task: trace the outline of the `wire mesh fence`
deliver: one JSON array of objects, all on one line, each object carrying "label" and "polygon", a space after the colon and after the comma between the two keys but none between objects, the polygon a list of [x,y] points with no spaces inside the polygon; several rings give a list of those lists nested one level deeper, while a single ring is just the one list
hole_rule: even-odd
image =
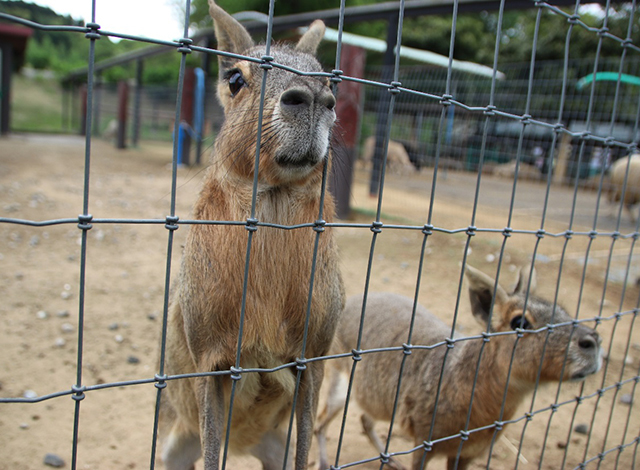
[{"label": "wire mesh fence", "polygon": [[[71,191],[82,207],[81,216],[30,218],[35,205],[47,207],[46,197],[34,192],[31,205],[18,203],[21,188],[3,181],[4,208],[17,216],[0,218],[4,233],[1,259],[8,265],[45,269],[52,278],[60,278],[63,260],[40,253],[44,262],[22,252],[27,239],[52,251],[67,250],[65,236],[80,247],[66,261],[79,268],[73,329],[77,339],[72,358],[58,355],[43,369],[35,363],[20,371],[8,366],[1,383],[8,393],[0,399],[3,409],[13,410],[73,399],[68,440],[70,468],[90,468],[91,453],[109,441],[108,430],[95,428],[92,398],[104,393],[135,404],[143,395],[156,406],[144,411],[146,429],[131,429],[111,405],[96,414],[114,412],[147,451],[130,465],[156,467],[160,410],[167,386],[199,376],[231,376],[235,384],[252,375],[291,370],[299,385],[304,369],[321,360],[331,366],[346,357],[349,382],[347,405],[328,432],[331,468],[382,468],[392,459],[421,468],[445,447],[454,465],[463,468],[473,456],[477,468],[636,468],[640,438],[640,422],[637,411],[640,339],[634,327],[640,298],[636,284],[638,220],[625,213],[625,196],[607,209],[608,195],[615,182],[607,174],[610,163],[636,151],[640,101],[634,88],[624,86],[622,76],[637,74],[636,5],[632,3],[627,37],[614,37],[607,29],[608,7],[598,29],[582,23],[579,6],[564,11],[550,3],[531,2],[538,10],[530,64],[523,66],[500,66],[500,41],[496,41],[492,76],[474,79],[448,68],[440,71],[400,67],[399,55],[390,69],[367,69],[364,77],[350,77],[340,72],[341,40],[333,72],[313,74],[331,80],[339,99],[343,82],[361,83],[365,89],[362,138],[376,136],[380,152],[372,148],[365,169],[357,169],[351,194],[358,209],[354,219],[325,223],[322,215],[294,226],[280,226],[252,216],[245,220],[189,220],[189,205],[180,189],[197,175],[180,175],[177,163],[178,142],[173,145],[170,185],[162,183],[150,206],[133,202],[129,186],[150,184],[148,179],[109,193],[112,167],[104,167],[103,148],[87,132],[80,171],[67,170],[83,183]],[[230,230],[245,226],[248,260],[253,234],[262,230],[310,230],[317,241],[307,249],[314,254],[327,229],[338,236],[347,294],[364,294],[365,307],[357,312],[362,321],[356,340],[342,353],[307,358],[303,349],[295,361],[266,368],[240,368],[240,352],[234,368],[167,376],[164,361],[171,287],[181,234],[178,230],[204,224]],[[150,315],[162,324],[148,336],[159,343],[160,362],[133,374],[115,369],[109,381],[93,371],[101,361],[109,363],[110,345],[94,326],[111,322],[100,315],[114,314],[124,325],[131,314],[125,297],[140,293],[125,289],[109,292],[109,287],[146,274],[137,265],[152,260],[154,273],[142,300],[162,306]],[[489,295],[489,323],[481,330],[466,319],[464,274],[467,264],[479,265],[503,286],[511,282],[519,264],[527,272],[530,261],[538,272],[538,282],[553,316],[536,324],[540,303],[529,284],[522,292],[522,315],[503,332],[495,325],[502,309],[494,286],[479,297]],[[93,75],[95,41],[103,35],[150,42],[176,49],[183,57],[171,123],[177,136],[186,55],[195,52],[215,55],[221,52],[192,44],[187,37],[173,43],[102,31],[95,17],[84,27],[51,27],[0,14],[9,21],[83,36],[91,43],[87,79],[87,107],[92,110],[98,97]],[[594,325],[606,354],[602,369],[578,384],[563,375],[547,384],[546,355],[569,371],[575,352],[564,347],[558,357],[552,358],[558,331],[571,330],[566,344],[579,341],[582,324]],[[368,324],[376,321],[375,290],[402,293],[410,299],[410,318],[399,337],[378,345],[372,339],[385,336],[384,327],[366,336]],[[391,419],[375,429],[382,434],[382,451],[368,445],[360,434],[356,411],[376,404],[358,400],[358,382],[373,392],[386,389],[391,409],[379,412]],[[544,13],[566,16],[566,60],[554,63],[536,62],[537,33]],[[570,58],[572,31],[577,27],[622,47],[619,59]],[[523,387],[517,367],[530,337],[542,339],[543,357],[532,357],[529,371],[534,388],[511,410],[511,394]],[[418,301],[444,318],[446,333],[429,343],[421,337]],[[506,364],[506,381],[488,393],[486,382],[497,373],[482,368],[483,361]],[[139,249],[143,231],[156,253],[120,258],[118,250],[128,245]],[[627,195],[640,184],[631,159],[618,183]],[[28,449],[34,444],[17,429],[6,429],[7,448]],[[18,396],[12,383],[29,383],[29,376],[47,392],[38,396]],[[375,376],[367,372],[372,358],[394,356],[394,366]],[[35,346],[10,340],[15,320],[7,320],[2,342],[23,353]],[[105,259],[92,256],[105,235],[125,239],[123,245],[107,247]],[[419,415],[433,416],[425,434],[406,440],[400,436],[415,432]],[[579,83],[580,78],[603,71],[614,71],[613,82]],[[454,402],[463,385],[471,387],[455,415],[439,414]],[[266,77],[281,64],[267,56],[246,59],[264,66]],[[405,172],[392,159],[392,141],[403,144]],[[421,361],[433,365],[437,373],[410,381]],[[477,425],[475,411],[495,400],[497,408]],[[435,431],[442,422],[456,422],[462,415],[460,429],[440,435]],[[455,56],[455,30],[458,2],[454,2],[450,57]],[[114,263],[134,273],[117,282]],[[455,355],[471,344],[475,353],[466,362]],[[491,358],[493,346],[510,341],[502,356]],[[48,388],[61,377],[75,384],[69,388]],[[251,463],[228,461],[225,453],[222,466],[248,468]],[[494,3],[498,13],[497,38],[506,1]],[[405,3],[399,3],[398,39],[402,32]],[[86,112],[86,129],[94,129],[94,113]],[[24,457],[12,455],[8,466],[25,464]],[[293,409],[285,421],[290,439],[293,427]],[[7,290],[20,288],[15,279],[6,278]],[[109,113],[108,89],[99,103]],[[35,305],[54,305],[47,293]],[[483,434],[489,437],[477,450],[474,440]],[[12,297],[11,309],[23,308],[23,302]],[[556,313],[561,303],[567,308],[567,319]],[[37,421],[46,419],[47,408],[39,408]],[[64,285],[63,298],[73,297],[70,286]],[[397,312],[392,324],[406,320]],[[108,466],[125,466],[117,458]],[[583,349],[599,349],[589,342]],[[28,152],[27,142],[17,144]]]}]

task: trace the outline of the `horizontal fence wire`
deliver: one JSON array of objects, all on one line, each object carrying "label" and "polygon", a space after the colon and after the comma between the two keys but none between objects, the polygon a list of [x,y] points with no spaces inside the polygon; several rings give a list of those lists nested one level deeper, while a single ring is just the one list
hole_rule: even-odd
[{"label": "horizontal fence wire", "polygon": [[[487,431],[492,433],[491,447],[485,465],[490,468],[498,434],[506,425],[522,424],[518,455],[522,454],[528,443],[527,425],[536,418],[547,419],[547,434],[554,425],[555,414],[562,409],[572,410],[572,423],[580,413],[591,413],[590,429],[582,460],[575,468],[592,468],[592,464],[610,469],[612,453],[616,455],[615,469],[622,452],[628,450],[637,456],[637,449],[640,443],[640,430],[637,422],[632,423],[633,405],[629,406],[623,440],[617,444],[610,441],[606,435],[598,449],[592,434],[597,425],[600,414],[609,414],[606,422],[607,434],[612,425],[616,399],[621,389],[628,385],[633,387],[633,398],[640,375],[640,370],[630,371],[623,365],[618,377],[612,378],[608,369],[611,363],[607,360],[600,374],[601,380],[597,389],[591,392],[582,387],[578,397],[562,400],[561,392],[563,381],[558,384],[555,402],[549,405],[536,403],[537,386],[526,412],[511,418],[504,418],[507,389],[503,390],[502,410],[493,422],[481,427],[469,428],[474,402],[468,404],[466,425],[459,433],[435,438],[431,435],[425,436],[423,444],[393,451],[394,425],[398,425],[397,409],[402,396],[404,361],[411,361],[411,352],[445,350],[435,400],[435,410],[449,391],[442,389],[445,367],[456,345],[481,341],[482,347],[473,378],[472,396],[474,398],[477,384],[483,378],[479,376],[480,364],[486,347],[494,338],[511,337],[515,338],[511,361],[513,363],[519,341],[530,335],[544,335],[547,341],[553,336],[553,332],[562,327],[571,327],[572,334],[579,325],[595,323],[600,330],[603,325],[612,325],[613,330],[609,338],[609,358],[619,322],[629,319],[628,326],[629,330],[625,349],[628,354],[634,340],[632,335],[639,308],[640,298],[633,309],[623,306],[624,292],[614,314],[605,314],[604,309],[611,260],[617,243],[626,240],[633,243],[627,257],[625,286],[633,260],[633,248],[640,234],[638,222],[631,228],[622,228],[623,202],[619,203],[616,227],[611,230],[603,230],[598,224],[598,204],[593,215],[593,224],[590,230],[574,227],[573,215],[578,201],[579,179],[576,175],[573,190],[573,211],[566,230],[553,231],[546,228],[546,214],[549,209],[549,194],[552,184],[551,166],[547,167],[543,182],[546,186],[540,228],[535,230],[513,227],[514,217],[515,194],[519,183],[518,172],[525,153],[525,137],[530,133],[546,133],[551,142],[551,160],[557,150],[557,143],[566,136],[576,140],[578,162],[584,155],[587,145],[596,144],[628,154],[637,151],[639,106],[640,100],[633,102],[621,96],[621,78],[626,63],[636,64],[634,53],[640,52],[639,46],[634,44],[633,27],[636,16],[636,5],[633,1],[627,38],[618,37],[610,33],[606,24],[606,16],[602,28],[591,27],[581,20],[578,2],[572,14],[550,3],[539,1],[532,2],[532,8],[537,8],[538,14],[535,33],[537,37],[541,17],[544,12],[565,17],[568,25],[566,37],[565,60],[561,63],[562,75],[554,77],[555,83],[554,91],[550,93],[556,108],[536,109],[532,102],[536,92],[533,85],[537,65],[536,58],[535,39],[531,60],[529,77],[524,81],[526,85],[523,99],[517,100],[517,104],[510,103],[502,95],[501,79],[498,79],[502,17],[506,0],[493,4],[498,13],[498,27],[491,78],[478,85],[476,94],[455,89],[465,85],[465,77],[460,77],[452,70],[452,63],[455,52],[455,37],[458,2],[453,2],[453,19],[449,57],[449,67],[439,81],[421,81],[407,73],[400,65],[400,56],[396,55],[389,81],[384,81],[386,71],[370,69],[368,77],[354,77],[346,75],[339,69],[340,42],[338,42],[338,57],[334,71],[329,72],[311,73],[297,70],[277,62],[268,52],[272,34],[267,34],[267,52],[263,58],[248,57],[196,45],[188,37],[190,1],[185,2],[186,12],[184,37],[176,41],[165,41],[122,34],[102,30],[95,19],[95,1],[91,21],[85,27],[71,26],[44,25],[0,12],[0,18],[8,21],[44,31],[66,32],[74,35],[83,34],[91,43],[87,73],[88,93],[87,103],[88,107],[86,129],[92,130],[92,100],[94,89],[94,77],[93,68],[95,64],[94,44],[101,37],[111,37],[160,45],[175,49],[182,57],[177,91],[174,125],[174,136],[178,133],[186,56],[194,52],[250,61],[264,67],[264,76],[260,102],[260,117],[263,110],[265,86],[271,68],[278,68],[297,75],[327,78],[332,81],[339,94],[341,82],[357,83],[367,87],[367,93],[377,97],[367,100],[366,106],[383,110],[387,120],[382,135],[376,136],[384,142],[374,219],[371,223],[342,222],[325,222],[321,211],[317,220],[295,225],[275,224],[254,219],[258,182],[259,144],[257,152],[251,216],[248,220],[192,220],[180,217],[176,210],[177,165],[178,141],[174,139],[169,215],[164,218],[107,218],[93,217],[89,210],[92,133],[87,131],[85,149],[83,202],[82,215],[41,221],[18,218],[0,217],[0,224],[41,228],[59,225],[76,225],[81,232],[81,254],[79,262],[80,276],[78,318],[78,356],[76,362],[76,383],[68,390],[60,390],[33,398],[17,397],[0,397],[0,404],[35,403],[71,396],[75,403],[73,444],[71,469],[78,466],[78,449],[82,433],[80,414],[81,403],[87,394],[115,388],[154,385],[157,389],[150,467],[154,468],[156,457],[156,445],[162,393],[168,383],[177,380],[211,376],[230,376],[234,387],[247,374],[266,374],[284,370],[296,369],[296,378],[298,387],[306,365],[316,362],[327,362],[348,358],[352,359],[347,405],[344,409],[333,468],[350,468],[369,463],[379,464],[381,469],[394,457],[410,455],[420,455],[427,459],[432,451],[445,442],[455,442],[458,448],[457,461],[465,457],[465,442],[475,435]],[[248,230],[247,259],[244,276],[248,278],[252,236],[256,229],[297,230],[314,229],[316,233],[316,247],[308,247],[315,254],[325,228],[339,228],[371,231],[364,286],[364,301],[362,307],[358,341],[350,353],[328,355],[317,357],[305,357],[304,346],[297,361],[279,365],[272,368],[244,368],[240,367],[241,335],[238,340],[235,367],[228,370],[175,375],[167,375],[164,370],[165,345],[168,325],[169,295],[173,269],[171,259],[174,246],[174,233],[180,226],[203,225],[233,227],[244,227]],[[87,385],[82,375],[84,344],[83,333],[85,326],[84,312],[86,290],[84,280],[87,261],[88,232],[97,225],[164,225],[168,232],[165,281],[159,368],[155,376],[115,382]],[[473,237],[483,234],[493,234],[501,237],[497,264],[498,268],[495,285],[497,291],[502,269],[506,263],[505,258],[507,243],[516,235],[530,236],[534,243],[531,270],[537,258],[539,246],[544,239],[555,238],[564,241],[557,277],[553,309],[558,304],[564,263],[567,258],[567,246],[582,238],[587,244],[585,255],[586,261],[595,242],[604,240],[609,243],[608,260],[598,315],[578,318],[580,307],[571,321],[552,321],[540,328],[527,329],[522,325],[509,332],[492,331],[490,327],[479,335],[463,335],[458,326],[458,314],[461,309],[462,281]],[[377,243],[381,234],[393,230],[401,230],[419,233],[423,236],[413,299],[412,324],[407,330],[406,343],[380,348],[363,348],[362,343],[367,314],[367,302],[371,278],[374,274]],[[427,221],[423,224],[397,224],[384,222],[383,204],[386,173],[388,169],[388,151],[390,142],[398,130],[394,122],[401,120],[406,100],[419,99],[411,106],[435,106],[435,112],[429,117],[435,124],[432,167],[434,172],[428,213],[416,216]],[[394,404],[390,425],[386,431],[384,452],[377,456],[374,451],[366,453],[374,456],[350,462],[344,462],[342,457],[350,406],[356,401],[352,396],[353,381],[363,356],[374,356],[382,353],[393,353],[402,354],[402,365],[398,371],[389,371],[389,376],[384,379],[396,382]],[[434,224],[434,204],[437,194],[436,183],[443,184],[438,176],[440,160],[445,158],[447,120],[451,109],[471,115],[478,130],[478,147],[479,159],[474,170],[477,175],[469,225],[458,227],[440,227]],[[566,123],[564,111],[573,106],[574,98],[569,90],[570,79],[567,72],[569,61],[569,48],[572,28],[580,28],[599,37],[600,44],[604,41],[613,41],[621,45],[622,53],[618,63],[620,70],[615,84],[616,88],[610,113],[610,122],[596,128],[594,122],[603,120],[596,108],[595,79],[591,85],[589,99],[587,103],[586,122],[575,127]],[[420,289],[423,282],[422,274],[430,269],[428,250],[432,238],[439,234],[464,236],[464,249],[459,269],[459,279],[450,335],[439,342],[432,344],[412,344],[412,330],[420,295]],[[515,173],[513,177],[507,221],[504,227],[476,227],[483,171],[489,151],[492,126],[498,122],[508,122],[516,127],[510,131],[515,135]],[[622,112],[631,114],[633,123],[629,138],[620,138],[616,133],[616,125]],[[404,15],[404,1],[400,1],[397,24],[397,42],[401,43]],[[604,167],[600,169],[600,177],[597,193],[598,203],[604,196]],[[546,448],[551,444],[546,441],[539,449],[539,468],[543,468]],[[595,60],[585,61],[596,73],[602,60],[596,52]],[[614,395],[610,411],[601,402],[602,396]],[[585,261],[582,273],[581,300],[587,276],[587,264]],[[342,1],[339,34],[342,35],[345,5]],[[288,427],[290,440],[293,427],[293,405]],[[631,173],[628,167],[625,178],[625,187],[633,185],[635,181],[627,181]],[[308,306],[310,310],[313,282],[313,275],[310,281]],[[273,18],[275,8],[273,0],[270,3],[270,25]],[[572,442],[568,438],[564,456],[566,460]],[[529,287],[527,287],[524,303],[527,311],[529,299]],[[541,381],[542,361],[537,372],[536,383]],[[593,404],[593,411],[585,411],[584,404]],[[433,91],[441,86],[445,86],[440,94]],[[228,419],[230,424],[233,407],[230,407]],[[246,280],[242,298],[247,295]],[[518,467],[520,460],[515,458],[514,468]],[[604,11],[607,16],[610,10],[608,4]],[[493,307],[492,304],[489,320],[490,326]],[[568,350],[563,362],[567,362]],[[567,464],[563,460],[562,469]],[[435,411],[432,415],[435,423]],[[406,80],[401,75],[408,75]],[[325,168],[325,184],[327,177]],[[307,320],[310,314],[307,310]],[[508,78],[509,71],[505,70]]]}]

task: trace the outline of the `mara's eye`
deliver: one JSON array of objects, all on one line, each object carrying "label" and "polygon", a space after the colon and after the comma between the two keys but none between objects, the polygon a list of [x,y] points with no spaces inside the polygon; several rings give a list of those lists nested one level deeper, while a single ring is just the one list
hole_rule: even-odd
[{"label": "mara's eye", "polygon": [[511,321],[510,326],[512,330],[516,330],[517,328],[528,329],[533,329],[533,327],[529,321],[522,315],[518,315],[511,319]]},{"label": "mara's eye", "polygon": [[232,96],[235,96],[246,83],[241,72],[237,70],[233,70],[235,71],[231,71],[228,77],[229,87]]}]

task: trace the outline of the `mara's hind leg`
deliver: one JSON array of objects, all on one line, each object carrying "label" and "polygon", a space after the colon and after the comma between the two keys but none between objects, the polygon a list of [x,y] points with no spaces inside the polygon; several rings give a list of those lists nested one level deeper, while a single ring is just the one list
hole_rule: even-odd
[{"label": "mara's hind leg", "polygon": [[318,468],[321,470],[329,468],[327,448],[327,439],[326,437],[327,427],[339,412],[344,409],[347,391],[347,381],[343,374],[334,367],[328,365],[328,387],[326,401],[322,409],[318,415],[315,433],[318,445],[319,459],[319,463]]},{"label": "mara's hind leg", "polygon": [[324,364],[320,362],[307,363],[307,367],[301,378],[295,411],[296,415],[297,435],[295,463],[296,470],[306,470],[309,452],[314,432],[314,427],[318,404],[320,388],[323,379],[324,371]]},{"label": "mara's hind leg", "polygon": [[223,385],[223,377],[209,376],[197,379],[196,393],[198,397],[198,401],[200,410],[200,435],[203,452],[205,470],[216,470],[219,468],[220,452],[224,424],[225,412]]},{"label": "mara's hind leg", "polygon": [[162,460],[166,470],[193,470],[195,462],[201,457],[201,447],[199,435],[193,433],[186,428],[180,421],[176,421],[171,430],[164,443],[162,454]]},{"label": "mara's hind leg", "polygon": [[283,466],[285,455],[286,436],[284,432],[279,429],[274,429],[264,434],[260,442],[250,450],[251,454],[256,457],[262,462],[263,470],[281,470],[285,468],[289,470],[293,467],[291,465],[292,459],[290,454],[287,459],[286,466]]},{"label": "mara's hind leg", "polygon": [[[376,433],[374,427],[374,420],[370,416],[365,413],[361,414],[361,422],[363,429],[368,437],[370,441],[379,453],[381,454],[385,451],[384,446],[380,439]],[[389,461],[388,466],[397,470],[405,470],[404,466],[392,458],[390,458]]]}]

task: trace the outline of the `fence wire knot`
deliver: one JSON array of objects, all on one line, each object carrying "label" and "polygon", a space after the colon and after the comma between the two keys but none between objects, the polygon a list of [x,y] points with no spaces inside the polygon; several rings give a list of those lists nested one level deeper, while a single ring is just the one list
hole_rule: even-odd
[{"label": "fence wire knot", "polygon": [[496,431],[500,431],[502,430],[504,426],[504,422],[502,421],[495,421],[494,423]]},{"label": "fence wire knot", "polygon": [[180,227],[177,224],[179,217],[177,216],[166,216],[165,220],[166,220],[165,228],[172,231],[176,230]]},{"label": "fence wire knot", "polygon": [[101,35],[97,32],[100,28],[100,25],[96,23],[91,23],[91,22],[86,24],[87,32],[84,36],[88,39],[100,39]]},{"label": "fence wire knot", "polygon": [[403,343],[402,345],[403,349],[403,353],[406,355],[411,355],[412,353],[412,345],[407,343]]},{"label": "fence wire knot", "polygon": [[321,219],[314,221],[314,225],[313,230],[319,233],[322,232],[326,231],[325,230],[326,221],[322,219]]},{"label": "fence wire knot", "polygon": [[433,447],[431,441],[423,441],[422,445],[425,452],[431,452]]},{"label": "fence wire knot", "polygon": [[491,336],[491,334],[487,332],[484,331],[482,332],[483,342],[486,343],[490,342]]},{"label": "fence wire knot", "polygon": [[253,232],[257,231],[258,227],[257,225],[258,223],[259,222],[257,218],[247,218],[246,222],[245,227],[249,232]]},{"label": "fence wire knot", "polygon": [[296,358],[295,363],[296,361],[296,369],[299,371],[303,371],[307,369],[307,364],[308,360],[304,358]]},{"label": "fence wire knot", "polygon": [[466,231],[467,236],[471,237],[476,235],[477,227],[475,226],[469,226]]},{"label": "fence wire knot", "polygon": [[344,72],[342,70],[336,69],[331,72],[333,76],[331,77],[330,81],[334,83],[340,83],[344,80],[339,76],[343,75]]},{"label": "fence wire knot", "polygon": [[84,399],[85,397],[86,386],[81,386],[73,385],[71,390],[75,393],[72,395],[72,399],[76,401],[80,401]]},{"label": "fence wire knot", "polygon": [[444,94],[441,99],[439,103],[446,107],[448,106],[451,106],[451,101],[453,98],[453,96],[449,94]]},{"label": "fence wire knot", "polygon": [[390,454],[382,452],[381,454],[380,452],[380,459],[381,463],[386,464],[388,464],[390,460]]},{"label": "fence wire knot", "polygon": [[496,106],[492,105],[487,105],[484,110],[484,114],[487,116],[495,116],[495,112],[497,108]]},{"label": "fence wire knot", "polygon": [[591,132],[587,131],[584,131],[579,134],[579,139],[582,141],[586,141],[590,139],[592,135]]},{"label": "fence wire knot", "polygon": [[446,338],[445,341],[447,345],[447,348],[452,349],[454,348],[456,340],[451,338]]},{"label": "fence wire knot", "polygon": [[467,441],[469,438],[470,434],[468,431],[462,430],[461,430],[459,434],[462,441]]},{"label": "fence wire knot", "polygon": [[167,387],[167,381],[166,383],[167,376],[166,374],[162,375],[156,374],[154,377],[155,381],[156,379],[155,387],[159,389],[163,389]]},{"label": "fence wire knot", "polygon": [[513,233],[513,229],[509,227],[505,227],[502,232],[502,233],[505,238],[510,238]]},{"label": "fence wire knot", "polygon": [[537,238],[541,239],[545,237],[546,233],[547,232],[543,229],[539,229],[536,233]]},{"label": "fence wire knot", "polygon": [[520,119],[522,124],[525,125],[526,125],[530,124],[530,121],[532,117],[530,114],[523,114]]},{"label": "fence wire knot", "polygon": [[360,350],[352,349],[351,354],[352,352],[352,358],[354,362],[358,362],[362,360],[361,354],[362,352],[362,350]]},{"label": "fence wire knot", "polygon": [[243,369],[241,367],[237,367],[231,366],[233,367],[230,367],[231,376],[230,376],[232,380],[237,381],[241,379],[241,377]]},{"label": "fence wire knot", "polygon": [[179,45],[181,46],[177,48],[177,52],[185,54],[189,54],[192,52],[191,45],[193,42],[193,40],[189,38],[182,38],[178,40]]},{"label": "fence wire knot", "polygon": [[425,224],[423,227],[422,233],[427,236],[429,236],[433,234],[433,232],[434,226],[430,224]]},{"label": "fence wire knot", "polygon": [[371,228],[370,230],[375,233],[379,233],[382,231],[383,223],[379,221],[375,221],[371,223]]},{"label": "fence wire knot", "polygon": [[567,230],[564,235],[567,240],[568,240],[572,239],[574,232],[571,230]]},{"label": "fence wire knot", "polygon": [[261,62],[260,67],[264,70],[269,70],[273,68],[273,65],[270,63],[275,60],[273,56],[265,55],[264,54],[261,58],[262,64]]},{"label": "fence wire knot", "polygon": [[93,217],[90,213],[85,215],[79,215],[78,218],[79,222],[78,224],[78,228],[82,230],[89,230],[92,228],[92,224],[90,223]]},{"label": "fence wire knot", "polygon": [[571,15],[567,18],[567,22],[572,25],[577,25],[580,18],[579,15],[577,15],[573,14],[575,15]]},{"label": "fence wire knot", "polygon": [[403,85],[398,81],[394,81],[390,83],[391,88],[388,89],[388,92],[394,95],[401,93],[401,90],[398,88]]}]

